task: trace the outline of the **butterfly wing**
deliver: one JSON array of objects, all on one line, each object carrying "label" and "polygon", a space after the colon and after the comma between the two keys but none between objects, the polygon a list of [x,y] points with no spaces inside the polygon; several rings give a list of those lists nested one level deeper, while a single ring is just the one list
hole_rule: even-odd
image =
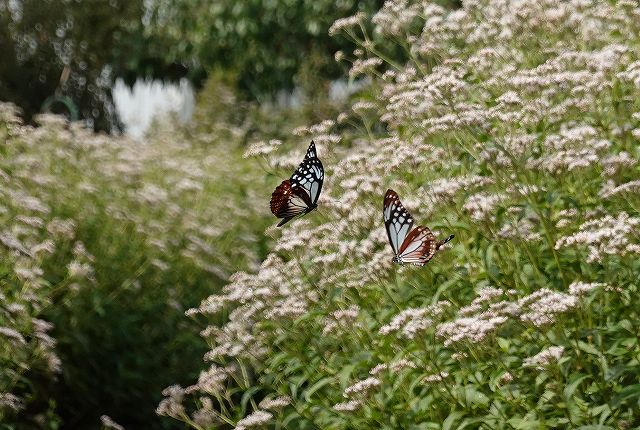
[{"label": "butterfly wing", "polygon": [[383,217],[390,244],[393,250],[395,255],[399,255],[400,250],[413,226],[414,222],[412,217],[400,202],[399,197],[395,191],[390,189],[386,192],[383,204]]},{"label": "butterfly wing", "polygon": [[422,266],[430,260],[435,254],[439,246],[436,238],[427,226],[418,226],[410,232],[408,236],[404,240],[400,248],[398,255],[399,260],[403,262]]},{"label": "butterfly wing", "polygon": [[289,180],[293,186],[297,186],[305,190],[309,198],[310,204],[310,209],[315,207],[319,198],[323,183],[324,175],[323,165],[317,156],[317,153],[314,142],[312,141],[306,153],[304,160],[298,167]]},{"label": "butterfly wing", "polygon": [[270,203],[270,207],[273,214],[277,217],[283,219],[278,225],[280,227],[295,217],[306,213],[308,207],[308,197],[305,191],[297,187],[293,186],[289,180],[285,180],[274,190]]},{"label": "butterfly wing", "polygon": [[316,158],[318,158],[316,149],[314,141],[311,141],[311,142],[307,150],[305,157],[305,159]]},{"label": "butterfly wing", "polygon": [[278,217],[283,219],[278,225],[279,227],[285,224],[293,218],[304,214],[312,210],[317,206],[317,202],[321,192],[324,176],[324,170],[322,164],[318,158],[316,148],[314,142],[312,141],[307,151],[304,159],[295,171],[289,180],[283,181],[276,189],[273,193],[270,204],[272,213]]}]

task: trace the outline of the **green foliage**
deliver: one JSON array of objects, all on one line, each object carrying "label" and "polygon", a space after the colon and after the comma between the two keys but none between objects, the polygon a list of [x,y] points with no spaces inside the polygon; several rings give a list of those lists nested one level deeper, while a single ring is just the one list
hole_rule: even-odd
[{"label": "green foliage", "polygon": [[[58,415],[65,427],[98,428],[100,415],[106,414],[127,428],[162,427],[154,412],[164,387],[175,381],[196,378],[205,351],[195,322],[184,318],[184,311],[197,304],[200,298],[219,288],[237,267],[254,267],[266,252],[268,239],[259,234],[266,226],[262,201],[255,196],[267,193],[254,179],[260,176],[246,164],[231,162],[240,158],[243,150],[236,128],[211,120],[180,131],[165,118],[154,127],[157,132],[144,143],[98,135],[50,116],[38,117],[40,128],[21,127],[8,105],[1,105],[7,116],[0,123],[3,134],[3,221],[3,307],[0,324],[18,331],[23,338],[0,337],[0,353],[4,359],[0,392],[18,396],[21,408],[11,415],[3,404],[3,423],[21,426],[31,421],[42,422],[42,428],[53,428]],[[54,323],[51,328],[35,317]]]},{"label": "green foliage", "polygon": [[370,12],[383,4],[380,0],[357,1],[351,0],[306,0],[302,1],[286,0],[251,0],[239,2],[231,0],[212,2],[200,0],[164,0],[154,2],[151,27],[155,37],[168,39],[169,58],[181,59],[189,64],[201,66],[206,70],[223,70],[235,73],[237,85],[259,99],[283,89],[292,89],[295,78],[303,68],[313,66],[315,75],[324,79],[337,76],[340,70],[332,60],[334,51],[353,45],[344,41],[340,42],[328,36],[328,29],[335,19],[352,14],[359,10]]},{"label": "green foliage", "polygon": [[[378,39],[373,37],[363,16],[342,21],[338,27],[361,46],[344,57],[353,64],[349,76],[368,76],[373,84],[338,118],[298,129],[290,142],[252,145],[246,153],[256,155],[255,164],[280,173],[268,178],[273,186],[292,173],[310,139],[315,140],[327,174],[319,209],[267,235],[282,233],[258,271],[236,273],[223,291],[206,298],[192,314],[210,318],[208,364],[196,384],[169,389],[158,411],[197,428],[214,429],[226,424],[237,428],[406,429],[444,429],[637,428],[640,424],[638,293],[640,138],[638,11],[637,4],[528,2],[518,4],[484,0],[454,11],[422,1],[391,2],[372,19]],[[382,220],[382,197],[388,187],[396,189],[418,224],[428,225],[439,239],[453,232],[457,236],[424,267],[394,266]]]},{"label": "green foliage", "polygon": [[338,42],[328,37],[327,31],[334,19],[360,9],[370,11],[383,3],[379,0],[355,1],[274,1],[222,2],[166,0],[150,2],[136,1],[82,2],[67,0],[30,0],[18,2],[2,0],[0,4],[0,42],[4,55],[0,70],[0,99],[18,104],[29,121],[48,102],[50,110],[70,116],[76,113],[100,130],[109,130],[116,122],[110,91],[114,78],[123,77],[131,84],[139,77],[173,79],[188,75],[198,87],[210,71],[218,70],[235,76],[233,86],[244,90],[255,99],[268,98],[280,90],[290,90],[296,82],[312,100],[325,95],[327,80],[338,75],[340,71],[332,56],[337,49],[351,46],[350,42]]},{"label": "green foliage", "polygon": [[[456,11],[416,1],[388,3],[371,25],[361,16],[338,26],[359,49],[343,54],[351,64],[350,77],[367,76],[371,83],[343,113],[310,109],[272,113],[234,94],[234,75],[221,72],[205,84],[194,126],[176,132],[170,122],[159,121],[146,144],[94,134],[45,115],[37,129],[20,125],[11,106],[0,105],[1,282],[0,327],[0,417],[7,428],[97,427],[103,413],[128,428],[175,426],[169,419],[159,423],[151,416],[162,387],[174,382],[188,385],[166,387],[157,411],[197,428],[446,429],[625,429],[640,426],[638,291],[640,136],[638,10],[634,4],[530,2],[517,4],[483,0]],[[381,220],[382,195],[389,186],[397,190],[418,224],[427,224],[438,237],[457,236],[424,267],[395,267]],[[319,209],[279,229],[265,227],[276,222],[267,211],[268,193],[297,166],[310,139],[315,139],[327,173]],[[304,66],[297,79],[314,81],[313,66]],[[203,329],[206,369],[199,372],[204,345],[195,332]],[[318,123],[291,130],[304,117]],[[190,38],[175,49],[189,51]],[[323,113],[337,120],[320,121]]]}]

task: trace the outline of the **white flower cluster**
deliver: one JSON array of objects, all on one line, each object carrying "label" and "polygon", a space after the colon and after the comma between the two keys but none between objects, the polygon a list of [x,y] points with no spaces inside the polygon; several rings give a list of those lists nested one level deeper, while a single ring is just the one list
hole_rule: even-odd
[{"label": "white flower cluster", "polygon": [[379,364],[372,368],[369,372],[371,376],[376,376],[387,370],[394,373],[407,368],[414,369],[418,367],[413,361],[405,359],[401,359],[388,363],[383,363]]},{"label": "white flower cluster", "polygon": [[586,295],[592,291],[598,289],[605,289],[609,286],[605,283],[601,283],[595,282],[588,283],[580,281],[575,281],[569,285],[569,294],[576,296],[582,296]]},{"label": "white flower cluster", "polygon": [[291,404],[291,398],[288,396],[282,396],[270,399],[265,399],[260,402],[259,407],[262,409],[270,410],[275,409],[279,409]]},{"label": "white flower cluster", "polygon": [[236,425],[235,430],[244,430],[250,427],[256,427],[261,426],[269,422],[273,417],[271,413],[261,410],[257,410],[252,413],[244,418],[238,421]]},{"label": "white flower cluster", "polygon": [[630,242],[635,234],[640,223],[640,217],[633,217],[625,212],[621,212],[617,216],[607,215],[603,217],[585,222],[579,228],[577,232],[568,236],[561,237],[555,244],[556,249],[572,246],[585,246],[589,249],[589,254],[587,258],[587,262],[601,261],[606,255],[616,255],[623,256],[629,253],[635,254],[640,252],[640,245]]},{"label": "white flower cluster", "polygon": [[425,383],[428,383],[439,382],[443,380],[450,375],[449,374],[449,373],[445,371],[441,371],[441,372],[434,374],[428,375],[421,380]]},{"label": "white flower cluster", "polygon": [[247,149],[244,154],[244,158],[248,158],[257,156],[261,155],[263,156],[271,153],[277,149],[283,142],[279,140],[273,139],[269,141],[262,141],[256,142],[250,145]]},{"label": "white flower cluster", "polygon": [[400,332],[402,336],[408,339],[414,339],[417,335],[433,325],[433,318],[440,316],[451,304],[449,301],[441,301],[424,308],[410,308],[402,311],[392,318],[390,322],[379,329],[378,334],[385,335]]},{"label": "white flower cluster", "polygon": [[366,18],[366,14],[360,12],[352,16],[338,19],[333,23],[329,29],[329,35],[334,35],[341,31],[346,31],[351,29],[363,23]]},{"label": "white flower cluster", "polygon": [[356,397],[361,397],[366,395],[372,390],[380,386],[381,382],[378,378],[372,377],[367,378],[359,381],[348,387],[344,389],[343,395],[345,398]]},{"label": "white flower cluster", "polygon": [[445,338],[444,343],[446,347],[456,342],[467,341],[474,343],[480,342],[502,325],[509,319],[506,316],[498,315],[489,312],[485,312],[474,316],[457,318],[456,320],[444,323],[439,325],[436,332],[438,337]]},{"label": "white flower cluster", "polygon": [[577,307],[579,298],[587,287],[575,282],[569,294],[553,291],[543,288],[531,294],[515,300],[506,300],[501,297],[518,294],[515,290],[504,291],[491,287],[485,287],[478,290],[477,295],[470,305],[460,308],[458,312],[458,316],[455,320],[439,324],[436,328],[437,337],[444,338],[445,347],[460,342],[478,343],[483,341],[511,320],[517,320],[530,323],[537,327],[542,327],[554,323],[558,316]]},{"label": "white flower cluster", "polygon": [[564,347],[560,346],[553,346],[543,350],[534,356],[524,359],[523,365],[527,367],[535,367],[539,369],[543,369],[544,367],[554,363],[557,363],[562,356],[564,352]]},{"label": "white flower cluster", "polygon": [[340,327],[345,328],[352,328],[356,319],[357,319],[360,309],[358,305],[351,305],[348,309],[335,311],[330,314],[330,315],[326,320],[325,326],[323,329],[323,334],[327,334],[333,332]]},{"label": "white flower cluster", "polygon": [[360,400],[351,400],[349,401],[340,403],[333,405],[333,409],[339,412],[352,412],[358,409],[362,406],[362,401]]}]

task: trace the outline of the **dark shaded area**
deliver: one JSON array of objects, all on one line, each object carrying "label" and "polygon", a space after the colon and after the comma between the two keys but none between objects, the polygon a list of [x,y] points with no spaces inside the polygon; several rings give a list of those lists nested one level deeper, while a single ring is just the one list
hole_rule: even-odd
[{"label": "dark shaded area", "polygon": [[[56,304],[47,310],[45,317],[56,325],[52,334],[58,342],[57,350],[62,362],[62,373],[52,391],[56,406],[55,411],[61,420],[63,429],[100,429],[100,416],[106,414],[126,428],[182,429],[178,422],[157,416],[155,412],[164,388],[175,383],[192,384],[203,367],[202,358],[208,345],[197,335],[201,328],[182,313],[186,308],[197,305],[204,295],[222,281],[210,276],[206,277],[186,259],[176,266],[181,269],[162,273],[146,261],[149,250],[144,238],[135,232],[135,225],[115,225],[109,237],[99,235],[105,228],[86,222],[78,236],[96,256],[94,283],[71,284],[52,298]],[[66,269],[64,262],[72,258],[70,245],[53,256],[44,268],[55,281],[56,274],[63,286]],[[202,279],[211,279],[205,285]]]},{"label": "dark shaded area", "polygon": [[0,100],[12,102],[20,106],[27,121],[31,121],[33,115],[42,111],[44,102],[54,102],[53,111],[72,116],[72,112],[61,99],[70,100],[77,111],[77,115],[99,130],[109,130],[116,121],[113,110],[110,89],[114,78],[118,76],[144,76],[181,77],[185,75],[184,68],[153,54],[153,40],[145,36],[143,24],[144,9],[142,0],[81,1],[77,0],[0,0],[0,50],[2,57],[0,64]]},{"label": "dark shaded area", "polygon": [[236,88],[254,100],[268,100],[280,90],[300,86],[311,99],[326,92],[325,82],[340,75],[342,71],[333,59],[333,52],[354,47],[350,40],[329,37],[328,30],[335,19],[350,15],[360,10],[371,13],[383,4],[383,0],[306,0],[302,1],[228,0],[213,3],[203,0],[158,0],[146,9],[143,0],[86,1],[82,0],[0,0],[0,50],[3,56],[0,66],[0,100],[13,102],[21,108],[27,121],[43,110],[43,104],[50,103],[52,111],[83,119],[97,130],[109,130],[117,124],[110,91],[114,78],[121,77],[130,85],[138,78],[174,80],[187,76],[198,89],[212,70],[229,75]]}]

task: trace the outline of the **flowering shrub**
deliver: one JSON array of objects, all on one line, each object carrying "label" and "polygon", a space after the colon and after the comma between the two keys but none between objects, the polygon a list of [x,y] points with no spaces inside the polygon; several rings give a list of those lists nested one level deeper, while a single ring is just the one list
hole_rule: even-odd
[{"label": "flowering shrub", "polygon": [[[0,356],[2,360],[2,370],[0,374],[0,422],[10,423],[15,416],[29,410],[34,416],[43,415],[48,411],[47,399],[43,394],[61,371],[60,360],[55,350],[56,342],[50,334],[52,327],[51,323],[40,318],[42,310],[51,303],[42,291],[47,285],[42,266],[44,258],[52,252],[53,244],[42,232],[46,228],[41,215],[50,213],[50,208],[46,206],[36,197],[23,188],[16,186],[17,176],[27,175],[28,169],[15,176],[4,159],[0,174],[2,182],[0,213],[2,224],[0,235],[0,252],[2,256],[0,300]],[[10,129],[17,126],[18,122],[16,109],[10,105],[0,105],[0,139],[5,143]],[[24,155],[22,160],[26,169],[35,161]],[[40,380],[41,390],[33,390],[32,380]],[[7,154],[7,146],[3,145],[3,160]]]},{"label": "flowering shrub", "polygon": [[263,210],[256,202],[269,190],[259,188],[261,172],[234,162],[243,155],[234,129],[218,124],[182,132],[157,123],[156,133],[144,142],[95,134],[54,116],[41,116],[38,127],[21,125],[12,106],[0,103],[1,178],[0,231],[1,278],[0,305],[0,420],[4,424],[38,422],[55,427],[56,413],[61,415],[65,425],[94,428],[104,413],[103,425],[114,423],[158,427],[148,421],[159,418],[153,413],[163,387],[175,379],[197,374],[203,352],[196,325],[184,319],[184,311],[198,303],[201,297],[217,290],[237,267],[257,268],[267,241],[261,234],[267,223],[255,213]]},{"label": "flowering shrub", "polygon": [[[202,429],[228,425],[237,428],[405,428],[628,428],[640,425],[638,292],[640,238],[638,234],[640,107],[640,6],[634,2],[468,0],[461,9],[450,10],[428,1],[390,0],[370,19],[373,33],[362,14],[337,21],[330,29],[359,43],[357,51],[335,55],[338,60],[352,62],[350,77],[365,75],[372,81],[368,93],[335,119],[296,130],[296,149],[280,141],[256,144],[245,153],[287,177],[297,164],[309,139],[314,138],[327,173],[318,211],[267,234],[279,239],[257,271],[234,273],[228,285],[186,314],[210,318],[211,324],[201,332],[210,347],[204,358],[208,364],[192,386],[170,386],[156,411]],[[423,268],[394,266],[382,221],[382,197],[388,186],[397,189],[417,221],[427,223],[440,237],[453,232],[457,236]]]}]

